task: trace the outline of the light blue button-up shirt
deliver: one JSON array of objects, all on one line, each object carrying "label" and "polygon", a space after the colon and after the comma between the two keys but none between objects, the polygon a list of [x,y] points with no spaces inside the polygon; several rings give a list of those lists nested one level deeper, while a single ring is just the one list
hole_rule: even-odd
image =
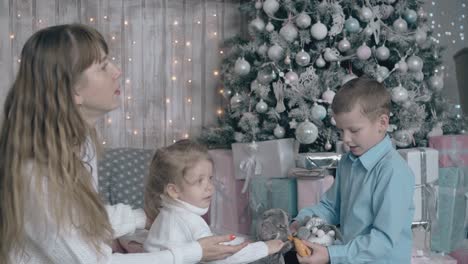
[{"label": "light blue button-up shirt", "polygon": [[339,163],[334,184],[324,195],[318,205],[308,208],[303,208],[295,219],[300,220],[306,216],[317,215],[332,224],[339,224],[343,239],[343,245],[333,245],[328,247],[331,263],[353,263],[406,264],[411,262],[412,234],[411,227],[414,211],[413,200],[414,184],[414,176],[406,162],[392,146],[390,138],[386,136],[383,140],[359,157],[357,157],[350,153],[344,155]]}]

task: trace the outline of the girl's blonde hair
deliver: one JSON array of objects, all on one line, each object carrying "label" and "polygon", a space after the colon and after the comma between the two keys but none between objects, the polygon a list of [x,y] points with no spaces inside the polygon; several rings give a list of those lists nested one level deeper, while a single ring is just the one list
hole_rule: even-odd
[{"label": "girl's blonde hair", "polygon": [[148,218],[153,219],[158,215],[161,204],[161,200],[160,195],[164,193],[165,188],[170,182],[180,187],[185,178],[186,172],[194,166],[200,161],[205,160],[212,162],[211,158],[206,147],[191,140],[181,140],[165,148],[158,149],[153,157],[150,167],[149,175],[146,177],[144,197],[144,207]]},{"label": "girl's blonde hair", "polygon": [[[25,221],[26,199],[38,199],[42,207],[56,224],[59,231],[71,227],[76,227],[81,236],[94,247],[98,252],[102,252],[100,246],[104,241],[109,242],[112,237],[112,231],[105,208],[92,182],[92,176],[86,168],[90,166],[83,159],[84,147],[90,138],[95,141],[95,130],[87,124],[80,114],[78,106],[74,103],[75,88],[84,71],[94,63],[101,61],[102,52],[108,54],[108,48],[102,35],[94,29],[83,25],[74,24],[55,26],[43,29],[37,32],[28,39],[21,52],[21,61],[18,74],[6,98],[0,134],[0,234],[2,241],[0,245],[0,263],[11,263],[11,255],[24,253],[25,245],[24,229]],[[32,173],[26,168],[33,168]]]}]

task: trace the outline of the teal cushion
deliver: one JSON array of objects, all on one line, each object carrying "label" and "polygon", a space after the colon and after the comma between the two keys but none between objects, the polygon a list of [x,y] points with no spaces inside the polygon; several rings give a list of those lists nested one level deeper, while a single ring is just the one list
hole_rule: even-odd
[{"label": "teal cushion", "polygon": [[134,148],[114,148],[112,149],[105,149],[103,155],[98,163],[99,192],[105,203],[112,204],[122,203],[130,205],[134,208],[143,208],[144,177],[148,174],[149,166],[154,150]]}]

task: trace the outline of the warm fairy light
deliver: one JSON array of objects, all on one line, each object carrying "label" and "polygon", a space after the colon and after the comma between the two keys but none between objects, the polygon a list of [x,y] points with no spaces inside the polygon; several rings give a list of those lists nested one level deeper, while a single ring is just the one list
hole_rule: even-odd
[{"label": "warm fairy light", "polygon": [[111,39],[114,40],[117,38],[114,36],[112,36]]},{"label": "warm fairy light", "polygon": [[188,58],[187,61],[190,62],[193,60],[190,58]]},{"label": "warm fairy light", "polygon": [[177,78],[176,76],[172,76],[171,78],[174,82],[175,80],[176,82]]},{"label": "warm fairy light", "polygon": [[193,122],[195,119],[195,117],[192,117]]},{"label": "warm fairy light", "polygon": [[21,16],[20,12],[19,14],[18,12],[17,17],[20,18]]},{"label": "warm fairy light", "polygon": [[104,16],[103,18],[107,20],[108,16]]},{"label": "warm fairy light", "polygon": [[42,19],[39,19],[38,22],[40,25],[42,23]]},{"label": "warm fairy light", "polygon": [[173,139],[173,143],[176,143],[176,139]]},{"label": "warm fairy light", "polygon": [[90,22],[94,22],[94,18],[92,17],[90,18],[89,19]]},{"label": "warm fairy light", "polygon": [[124,22],[124,25],[128,25],[128,21],[126,19]]},{"label": "warm fairy light", "polygon": [[192,102],[192,99],[191,98],[187,98],[187,102],[190,103]]},{"label": "warm fairy light", "polygon": [[130,63],[132,60],[132,58],[127,59],[129,60]]},{"label": "warm fairy light", "polygon": [[129,84],[130,83],[130,79],[126,79],[126,84]]},{"label": "warm fairy light", "polygon": [[10,39],[14,39],[15,37],[15,35],[14,34],[10,34]]},{"label": "warm fairy light", "polygon": [[130,96],[128,96],[127,99],[130,100],[133,98]]},{"label": "warm fairy light", "polygon": [[184,134],[184,138],[187,139],[189,138],[189,136],[186,132],[186,134]]},{"label": "warm fairy light", "polygon": [[214,32],[213,35],[216,36],[217,36],[217,32]]},{"label": "warm fairy light", "polygon": [[21,59],[18,59],[17,62],[20,63],[21,61]]},{"label": "warm fairy light", "polygon": [[177,40],[175,40],[174,43],[177,44],[180,42]]},{"label": "warm fairy light", "polygon": [[220,75],[218,74],[220,73],[216,70],[212,73],[216,76]]},{"label": "warm fairy light", "polygon": [[223,110],[222,109],[218,109],[217,112],[218,115],[222,115],[223,114]]},{"label": "warm fairy light", "polygon": [[218,15],[215,13],[212,15],[215,17]]},{"label": "warm fairy light", "polygon": [[171,119],[168,121],[170,125],[171,123],[172,125],[172,120]]},{"label": "warm fairy light", "polygon": [[174,21],[174,25],[178,25],[180,23],[177,21],[178,20]]},{"label": "warm fairy light", "polygon": [[133,133],[135,135],[139,134],[138,133],[138,130],[134,130]]},{"label": "warm fairy light", "polygon": [[192,80],[190,79],[189,78],[188,83],[192,83]]},{"label": "warm fairy light", "polygon": [[197,24],[201,24],[201,21],[197,21]]},{"label": "warm fairy light", "polygon": [[166,98],[166,103],[170,104],[168,103],[170,103],[170,98]]},{"label": "warm fairy light", "polygon": [[178,60],[174,60],[174,64],[177,64],[178,62]]},{"label": "warm fairy light", "polygon": [[126,116],[127,121],[128,120],[132,119],[131,118],[131,117],[128,113]]},{"label": "warm fairy light", "polygon": [[105,145],[106,145],[106,141],[103,141],[102,144]]},{"label": "warm fairy light", "polygon": [[220,50],[219,52],[220,54],[224,54],[223,50]]},{"label": "warm fairy light", "polygon": [[115,57],[112,57],[112,60],[115,61]]},{"label": "warm fairy light", "polygon": [[111,124],[112,123],[112,119],[110,118],[108,118],[107,121],[108,124]]},{"label": "warm fairy light", "polygon": [[220,89],[219,92],[220,94],[224,94],[224,90],[222,89]]},{"label": "warm fairy light", "polygon": [[131,42],[135,45],[136,43],[136,41]]},{"label": "warm fairy light", "polygon": [[186,46],[191,46],[191,42],[189,41],[187,41],[186,44]]}]

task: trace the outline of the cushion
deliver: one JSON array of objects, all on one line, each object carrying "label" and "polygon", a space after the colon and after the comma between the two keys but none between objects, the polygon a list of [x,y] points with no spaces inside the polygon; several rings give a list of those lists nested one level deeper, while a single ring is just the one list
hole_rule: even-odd
[{"label": "cushion", "polygon": [[112,204],[122,203],[130,205],[134,208],[143,208],[144,177],[148,174],[149,167],[154,151],[150,149],[128,148],[110,148],[105,150],[98,164],[99,191],[105,203]]}]

